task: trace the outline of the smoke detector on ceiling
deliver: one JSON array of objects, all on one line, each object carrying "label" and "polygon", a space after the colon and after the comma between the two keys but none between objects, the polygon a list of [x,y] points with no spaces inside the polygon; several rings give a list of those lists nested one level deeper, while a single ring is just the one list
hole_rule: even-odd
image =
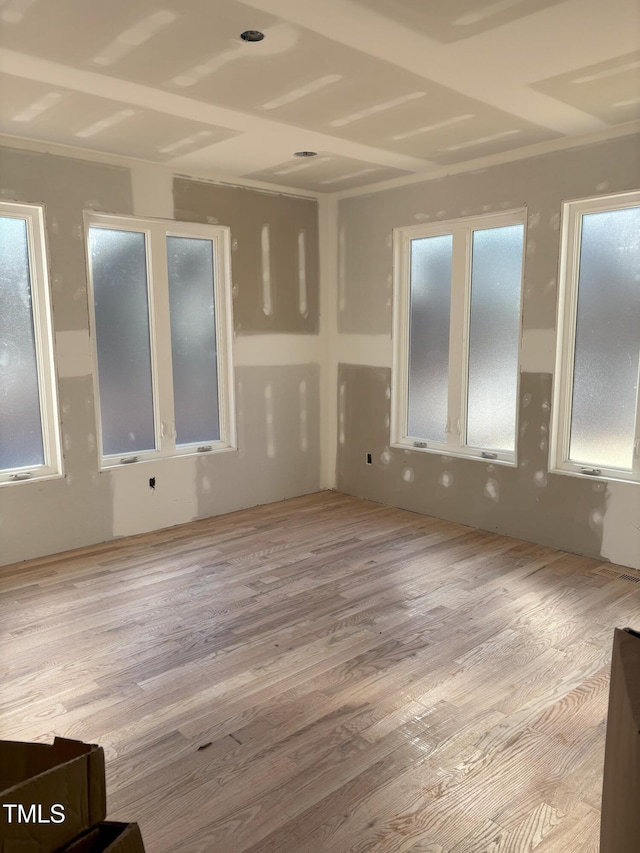
[{"label": "smoke detector on ceiling", "polygon": [[313,151],[298,151],[293,153],[295,157],[303,158],[307,158],[317,156],[317,152]]}]

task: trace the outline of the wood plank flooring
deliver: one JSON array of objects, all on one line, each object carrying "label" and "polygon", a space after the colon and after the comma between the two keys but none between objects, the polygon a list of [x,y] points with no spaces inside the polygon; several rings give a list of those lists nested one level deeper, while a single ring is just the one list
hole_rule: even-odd
[{"label": "wood plank flooring", "polygon": [[528,853],[596,853],[612,631],[615,626],[640,625],[640,584],[598,574],[596,561],[337,494],[325,492],[19,565],[0,571],[1,664],[5,673],[0,701],[0,730],[6,739],[49,740],[56,734],[102,744],[106,749],[109,817],[140,822],[148,853]]}]

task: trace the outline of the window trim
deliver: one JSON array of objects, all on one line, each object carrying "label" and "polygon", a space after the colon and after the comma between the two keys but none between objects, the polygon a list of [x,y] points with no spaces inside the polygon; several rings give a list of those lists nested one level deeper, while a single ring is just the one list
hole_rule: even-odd
[{"label": "window trim", "polygon": [[[232,301],[230,260],[231,256],[230,228],[226,226],[107,214],[85,211],[84,216],[89,313],[99,465],[101,470],[117,468],[129,463],[198,455],[206,455],[237,450],[234,368],[232,351],[233,341]],[[103,454],[101,405],[99,383],[94,290],[89,247],[89,229],[94,227],[143,233],[145,237],[153,406],[155,449],[126,454]],[[218,407],[220,440],[176,446],[168,273],[166,241],[167,236],[207,239],[213,242],[214,270],[214,304],[218,382]]]},{"label": "window trim", "polygon": [[[518,363],[516,393],[515,446],[513,453],[469,446],[466,442],[467,418],[469,339],[471,304],[472,241],[474,231],[517,225],[523,225],[522,275],[518,324],[518,341],[522,339],[522,315],[523,311],[527,230],[527,207],[520,207],[503,211],[393,229],[393,346],[390,439],[391,447],[455,457],[470,458],[512,467],[517,465],[520,383],[520,345],[518,349]],[[453,234],[452,257],[448,389],[448,418],[446,426],[447,443],[418,440],[407,435],[409,368],[411,240],[442,235]]]},{"label": "window trim", "polygon": [[636,417],[633,447],[633,467],[631,471],[601,466],[593,467],[569,460],[573,384],[582,227],[582,219],[585,214],[613,211],[640,205],[640,190],[565,201],[562,206],[561,243],[557,311],[557,332],[555,366],[553,381],[553,400],[549,454],[549,472],[589,479],[598,479],[640,483],[640,376],[636,402]]},{"label": "window trim", "polygon": [[38,388],[40,404],[40,414],[44,461],[43,465],[32,465],[0,470],[0,486],[22,482],[30,482],[58,478],[64,476],[58,403],[58,396],[49,273],[47,237],[44,205],[2,201],[0,205],[0,216],[26,220],[27,242]]}]

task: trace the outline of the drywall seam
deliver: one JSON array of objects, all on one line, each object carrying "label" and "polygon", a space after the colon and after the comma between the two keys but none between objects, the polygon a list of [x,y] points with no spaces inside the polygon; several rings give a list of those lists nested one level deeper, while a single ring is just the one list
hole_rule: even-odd
[{"label": "drywall seam", "polygon": [[273,299],[271,269],[270,227],[268,223],[262,226],[261,233],[261,267],[262,289],[262,310],[265,315],[270,316],[273,312]]},{"label": "drywall seam", "polygon": [[338,251],[337,230],[338,226],[337,205],[335,198],[320,198],[319,203],[319,251],[320,273],[320,342],[323,349],[321,364],[320,404],[321,408],[320,482],[321,488],[331,489],[336,487],[337,445],[336,425],[337,421],[337,375],[339,359],[337,349],[337,320],[338,284],[337,273]]},{"label": "drywall seam", "polygon": [[308,309],[306,277],[307,273],[306,248],[306,231],[302,228],[298,233],[298,305],[301,316],[306,316]]},{"label": "drywall seam", "polygon": [[325,346],[321,335],[309,335],[293,334],[266,334],[234,335],[234,366],[269,366],[290,365],[310,363],[322,363],[325,356]]}]

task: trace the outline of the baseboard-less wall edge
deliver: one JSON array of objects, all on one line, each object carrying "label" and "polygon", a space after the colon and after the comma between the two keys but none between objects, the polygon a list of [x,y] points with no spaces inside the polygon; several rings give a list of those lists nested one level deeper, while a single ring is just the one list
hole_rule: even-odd
[{"label": "baseboard-less wall edge", "polygon": [[640,633],[629,629],[616,629],[614,633],[609,704],[606,735],[601,822],[600,853],[637,853],[640,848]]}]

